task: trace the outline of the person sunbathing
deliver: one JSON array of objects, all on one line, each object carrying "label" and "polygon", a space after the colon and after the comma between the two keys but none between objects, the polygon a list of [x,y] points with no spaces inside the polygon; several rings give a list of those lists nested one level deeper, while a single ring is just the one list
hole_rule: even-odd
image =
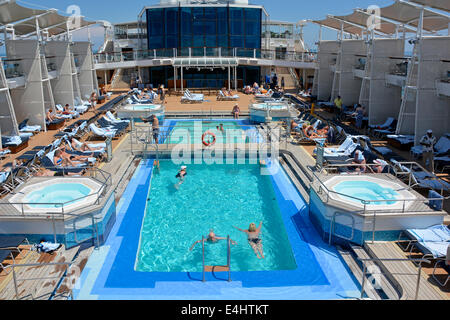
[{"label": "person sunbathing", "polygon": [[68,141],[74,150],[82,152],[88,151],[92,151],[91,152],[104,150],[104,148],[100,147],[95,147],[93,148],[88,145],[88,144],[81,142],[77,142],[73,137],[69,137],[68,140]]},{"label": "person sunbathing", "polygon": [[324,135],[316,131],[312,125],[309,125],[305,123],[306,124],[303,124],[302,128],[305,135],[306,136],[311,139],[321,139],[326,138],[326,134]]},{"label": "person sunbathing", "polygon": [[56,166],[69,167],[74,167],[78,164],[72,161],[71,159],[64,156],[62,154],[61,149],[60,151],[59,149],[54,152],[53,160],[53,164]]},{"label": "person sunbathing", "polygon": [[64,115],[69,115],[76,116],[76,113],[70,110],[69,105],[70,104],[66,104],[64,107],[64,111],[61,113]]},{"label": "person sunbathing", "polygon": [[56,120],[64,119],[64,117],[60,117],[58,114],[54,114],[53,116],[52,112],[53,114],[53,110],[51,109],[49,109],[46,114],[46,119],[48,122],[52,122]]},{"label": "person sunbathing", "polygon": [[86,155],[75,155],[67,153],[65,144],[60,148],[61,156],[62,158],[68,160],[71,164],[75,164],[75,165],[79,164],[88,163],[88,159],[94,155],[92,153],[90,156]]}]

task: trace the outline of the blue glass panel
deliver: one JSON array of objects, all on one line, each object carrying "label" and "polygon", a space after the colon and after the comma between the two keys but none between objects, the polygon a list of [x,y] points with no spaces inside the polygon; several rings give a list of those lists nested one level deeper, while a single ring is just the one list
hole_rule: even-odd
[{"label": "blue glass panel", "polygon": [[205,36],[205,43],[206,47],[217,47],[217,36],[213,35],[215,36]]},{"label": "blue glass panel", "polygon": [[228,20],[228,15],[227,8],[217,8],[217,19],[222,20]]},{"label": "blue glass panel", "polygon": [[192,13],[193,19],[194,21],[203,19],[204,13],[204,9],[202,8],[198,8],[194,7],[193,9],[192,7]]},{"label": "blue glass panel", "polygon": [[204,45],[204,37],[202,36],[194,36],[193,39],[193,47],[203,47]]},{"label": "blue glass panel", "polygon": [[232,8],[231,6],[230,11],[230,19],[235,20],[243,20],[243,9],[241,8]]},{"label": "blue glass panel", "polygon": [[182,41],[181,46],[182,47],[192,47],[192,36],[182,36],[181,41]]},{"label": "blue glass panel", "polygon": [[152,49],[159,49],[164,47],[164,38],[161,36],[153,36],[149,38],[149,48]]},{"label": "blue glass panel", "polygon": [[248,48],[260,48],[261,46],[261,42],[260,38],[256,36],[252,37],[253,36],[247,36],[245,40],[245,47]]},{"label": "blue glass panel", "polygon": [[230,34],[233,35],[242,35],[244,30],[243,29],[243,21],[241,20],[232,20],[230,24]]},{"label": "blue glass panel", "polygon": [[[218,47],[228,47],[229,46],[228,41],[228,36],[226,35],[219,35],[218,38]],[[224,52],[224,48],[222,50],[222,55],[224,55],[225,51]]]},{"label": "blue glass panel", "polygon": [[218,20],[217,27],[217,33],[220,35],[227,35],[228,33],[228,25],[227,20]]},{"label": "blue glass panel", "polygon": [[215,35],[217,34],[216,25],[216,21],[205,21],[203,22],[204,34],[207,35]]},{"label": "blue glass panel", "polygon": [[244,37],[240,36],[231,36],[230,39],[230,43],[231,47],[239,48],[243,48],[244,46]]},{"label": "blue glass panel", "polygon": [[260,20],[261,18],[261,9],[245,8],[244,9],[244,13],[245,19],[246,21],[251,20]]},{"label": "blue glass panel", "polygon": [[166,48],[177,48],[178,46],[178,36],[167,36],[166,39]]},{"label": "blue glass panel", "polygon": [[205,8],[204,13],[204,19],[212,20],[216,20],[216,8]]},{"label": "blue glass panel", "polygon": [[259,36],[260,34],[260,25],[253,21],[246,21],[245,24],[245,34],[248,36]]},{"label": "blue glass panel", "polygon": [[166,16],[166,34],[169,35],[174,35],[178,34],[178,8],[169,8],[165,10]]}]

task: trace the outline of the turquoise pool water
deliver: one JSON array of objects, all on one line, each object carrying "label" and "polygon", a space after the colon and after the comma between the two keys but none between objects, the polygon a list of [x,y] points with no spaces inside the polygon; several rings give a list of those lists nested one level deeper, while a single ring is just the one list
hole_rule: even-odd
[{"label": "turquoise pool water", "polygon": [[[231,247],[231,263],[233,271],[293,270],[297,267],[295,261],[275,195],[270,176],[260,176],[260,165],[188,165],[186,180],[177,191],[173,185],[178,181],[175,177],[180,167],[169,161],[161,161],[160,173],[153,173],[142,230],[135,271],[148,272],[200,272],[202,268],[202,249],[199,243],[192,251],[188,250],[194,242],[207,235],[210,229],[214,229],[217,235],[225,237],[228,235],[239,244]],[[233,228],[233,225],[246,230],[251,222],[258,224],[263,221],[262,235],[265,259],[258,260],[249,245],[245,234]],[[205,265],[226,265],[226,240],[214,244],[206,243],[205,247],[206,257]]]},{"label": "turquoise pool water", "polygon": [[[82,184],[78,183],[59,183],[47,186],[32,192],[26,196],[24,201],[28,203],[35,203],[29,207],[37,208],[54,207],[56,205],[50,205],[51,203],[58,204],[65,203],[77,199],[82,198],[90,194],[92,190],[88,187]],[[69,204],[75,203],[82,200],[82,199],[74,201]],[[44,203],[43,205],[39,205],[39,203]]]},{"label": "turquoise pool water", "polygon": [[[396,200],[399,195],[396,191],[391,188],[383,187],[378,184],[374,182],[366,181],[345,181],[340,183],[333,187],[334,191],[346,195],[367,201],[372,200],[388,200],[370,203],[372,205],[389,205],[397,203],[391,200]],[[361,201],[348,197],[342,196],[353,202],[361,203]]]},{"label": "turquoise pool water", "polygon": [[[208,131],[212,133],[216,136],[216,143],[228,143],[227,135],[228,130],[230,137],[233,137],[234,143],[241,143],[253,140],[257,133],[253,127],[247,125],[247,126],[238,125],[238,122],[230,121],[178,121],[172,129],[169,138],[169,143],[176,144],[182,142],[187,143],[187,137],[189,137],[191,143],[201,143],[203,134]],[[206,142],[212,142],[212,136],[208,136],[204,138]],[[216,129],[219,128],[222,123],[225,133]]]}]

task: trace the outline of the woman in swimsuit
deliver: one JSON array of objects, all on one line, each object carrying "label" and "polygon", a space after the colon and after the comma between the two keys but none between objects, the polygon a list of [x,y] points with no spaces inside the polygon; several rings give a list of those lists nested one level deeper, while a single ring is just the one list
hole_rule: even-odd
[{"label": "woman in swimsuit", "polygon": [[244,230],[234,226],[233,227],[242,232],[246,233],[248,238],[248,242],[251,247],[258,258],[258,259],[265,258],[263,252],[262,244],[262,240],[260,237],[261,230],[262,224],[262,220],[257,228],[254,223],[251,223],[248,230]]}]

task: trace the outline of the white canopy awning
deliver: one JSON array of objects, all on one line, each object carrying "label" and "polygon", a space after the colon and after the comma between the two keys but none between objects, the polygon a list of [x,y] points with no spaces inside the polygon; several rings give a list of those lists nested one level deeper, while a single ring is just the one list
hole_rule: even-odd
[{"label": "white canopy awning", "polygon": [[450,12],[450,1],[448,0],[412,0],[410,1],[421,5],[422,5],[437,9]]},{"label": "white canopy awning", "polygon": [[320,25],[339,31],[342,29],[340,28],[342,28],[344,32],[351,34],[357,35],[361,35],[362,31],[363,31],[367,28],[360,26],[356,26],[350,23],[343,21],[337,19],[331,16],[329,16],[325,19],[321,20],[314,20],[313,22]]},{"label": "white canopy awning", "polygon": [[[380,16],[386,18],[397,21],[403,24],[418,27],[420,16],[421,8],[414,4],[402,1],[398,1],[391,5],[380,9]],[[433,32],[447,29],[450,22],[450,17],[446,15],[427,9],[424,9],[424,13],[423,30]],[[450,0],[446,0],[444,1],[450,2]]]}]

